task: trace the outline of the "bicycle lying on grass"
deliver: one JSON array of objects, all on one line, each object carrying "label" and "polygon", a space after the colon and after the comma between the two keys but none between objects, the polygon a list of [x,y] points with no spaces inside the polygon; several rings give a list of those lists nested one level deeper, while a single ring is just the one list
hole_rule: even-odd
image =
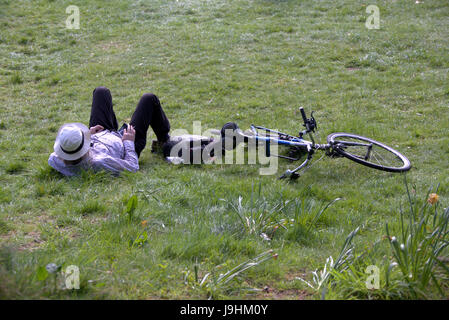
[{"label": "bicycle lying on grass", "polygon": [[[392,148],[378,141],[358,135],[340,132],[328,135],[327,140],[327,144],[316,144],[313,135],[317,126],[317,124],[312,112],[308,119],[302,106],[300,110],[304,123],[305,129],[299,132],[298,137],[264,127],[252,125],[249,133],[238,130],[237,133],[246,141],[253,139],[258,142],[260,141],[265,142],[266,148],[266,156],[275,156],[293,161],[297,161],[302,158],[302,154],[307,153],[305,160],[296,168],[292,170],[286,170],[280,179],[288,178],[296,180],[299,176],[299,171],[307,166],[316,150],[325,151],[325,154],[333,158],[339,157],[343,157],[374,169],[391,172],[403,172],[408,171],[411,167],[410,161],[404,155]],[[271,154],[270,147],[270,143],[275,143],[281,146],[289,147],[289,156]],[[311,141],[303,139],[304,134],[309,135]],[[266,135],[259,134],[258,129],[266,132]]]}]

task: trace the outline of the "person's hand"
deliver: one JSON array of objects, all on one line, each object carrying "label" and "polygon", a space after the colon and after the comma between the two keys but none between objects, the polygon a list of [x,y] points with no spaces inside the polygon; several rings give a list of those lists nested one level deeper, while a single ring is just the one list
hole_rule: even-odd
[{"label": "person's hand", "polygon": [[95,134],[104,130],[104,127],[100,125],[94,125],[96,126],[92,127],[89,129],[91,134]]},{"label": "person's hand", "polygon": [[127,140],[134,141],[135,139],[135,130],[133,126],[129,125],[127,130],[125,127],[122,139],[123,141]]}]

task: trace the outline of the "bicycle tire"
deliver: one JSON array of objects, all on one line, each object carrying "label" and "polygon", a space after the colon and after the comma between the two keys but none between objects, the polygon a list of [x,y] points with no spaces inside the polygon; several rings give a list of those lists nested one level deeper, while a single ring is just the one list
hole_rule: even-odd
[{"label": "bicycle tire", "polygon": [[[365,166],[375,169],[390,172],[404,172],[410,170],[411,164],[409,160],[402,154],[396,150],[380,142],[363,136],[341,132],[329,134],[327,140],[333,150],[340,155]],[[371,144],[370,150],[365,153],[365,156],[357,155],[354,150],[363,150],[359,147],[366,147],[367,145],[362,143],[367,143]],[[381,162],[387,160],[379,153],[382,152],[386,156],[392,157],[395,162],[394,166],[385,164]],[[374,154],[372,150],[373,147],[377,147]],[[368,157],[374,158],[373,160],[366,158]],[[347,140],[352,138],[352,142]],[[371,157],[371,152],[375,156]],[[348,139],[346,140],[340,140],[343,138]],[[349,150],[347,150],[351,147],[355,147]]]}]

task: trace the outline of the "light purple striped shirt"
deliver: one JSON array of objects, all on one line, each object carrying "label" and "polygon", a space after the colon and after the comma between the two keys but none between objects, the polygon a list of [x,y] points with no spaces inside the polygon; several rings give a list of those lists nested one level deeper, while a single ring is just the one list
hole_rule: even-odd
[{"label": "light purple striped shirt", "polygon": [[118,175],[121,171],[125,170],[135,172],[139,169],[138,157],[135,151],[135,146],[133,141],[128,140],[122,141],[122,136],[118,133],[114,131],[105,130],[98,133],[91,135],[91,145],[88,156],[78,163],[74,165],[67,164],[54,153],[51,154],[48,160],[49,165],[66,176],[72,176],[80,173],[81,170],[86,170],[91,168],[95,171],[106,170]]}]

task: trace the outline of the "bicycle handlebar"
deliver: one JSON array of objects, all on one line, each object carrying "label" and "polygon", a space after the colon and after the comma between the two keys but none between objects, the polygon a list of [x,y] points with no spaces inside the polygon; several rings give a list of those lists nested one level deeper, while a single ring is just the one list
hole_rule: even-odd
[{"label": "bicycle handlebar", "polygon": [[305,125],[307,125],[307,118],[303,107],[300,107],[300,111]]}]

